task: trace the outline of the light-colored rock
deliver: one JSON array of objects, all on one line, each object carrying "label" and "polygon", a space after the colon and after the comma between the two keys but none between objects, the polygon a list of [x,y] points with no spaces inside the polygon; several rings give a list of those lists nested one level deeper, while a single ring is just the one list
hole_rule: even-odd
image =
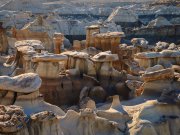
[{"label": "light-colored rock", "polygon": [[26,25],[20,30],[14,28],[13,31],[13,37],[17,39],[18,40],[40,40],[42,42],[45,49],[46,50],[50,52],[54,52],[53,39],[52,40],[54,32],[51,28],[51,27],[42,17],[38,17],[38,18],[34,20],[35,21],[29,23]]},{"label": "light-colored rock", "polygon": [[160,42],[156,43],[155,51],[158,52],[162,51],[163,50],[168,48],[169,47],[169,43],[163,42],[158,41]]},{"label": "light-colored rock", "polygon": [[[98,117],[95,112],[91,109],[86,108],[79,113],[75,112],[76,111],[69,110],[66,115],[62,118],[59,120],[61,121],[60,124],[62,128],[64,134],[71,134],[76,135],[91,134],[93,133],[98,134],[104,134],[102,135],[115,134],[113,135],[121,134],[121,132],[119,130],[116,122],[113,122],[104,118]],[[67,130],[67,124],[69,128]]]},{"label": "light-colored rock", "polygon": [[[67,61],[68,57],[66,55],[58,54],[54,54],[46,53],[46,52],[44,53],[35,55],[31,58],[31,62],[34,63],[34,67],[32,67],[35,73],[39,74],[40,77],[47,78],[58,78],[61,71],[65,70],[65,62]],[[50,69],[52,70],[49,70]]]},{"label": "light-colored rock", "polygon": [[131,43],[135,46],[143,46],[141,47],[147,48],[148,42],[148,41],[143,38],[133,38],[131,41]]},{"label": "light-colored rock", "polygon": [[166,68],[171,68],[173,64],[174,65],[178,65],[179,63],[180,52],[177,50],[164,50],[160,52],[144,52],[135,54],[135,59],[139,64],[140,66],[145,68],[152,67],[156,65],[161,65]]},{"label": "light-colored rock", "polygon": [[97,113],[98,116],[101,117],[105,118],[109,120],[114,121],[118,123],[117,125],[121,131],[125,131],[126,127],[126,122],[131,119],[130,118],[128,115],[128,114],[123,108],[119,100],[119,96],[113,96],[113,99],[111,107],[107,110],[98,110]]},{"label": "light-colored rock", "polygon": [[[141,109],[142,110],[137,111],[136,114],[133,119],[135,120],[134,123],[133,127],[130,130],[130,134],[136,134],[140,135],[149,134],[177,134],[179,129],[180,128],[175,125],[178,124],[180,122],[179,117],[179,111],[178,106],[174,105],[166,104],[160,104],[156,102],[158,101],[148,101],[150,102],[146,102]],[[173,123],[177,123],[176,124],[171,127],[172,122]]]},{"label": "light-colored rock", "polygon": [[41,85],[41,81],[40,77],[36,74],[32,73],[27,73],[29,74],[24,74],[17,76],[13,77],[3,76],[0,77],[0,89],[2,90],[6,90],[15,92],[26,93],[30,93],[35,91],[38,90]]},{"label": "light-colored rock", "polygon": [[32,58],[32,62],[54,62],[65,61],[69,58],[65,55],[59,54],[55,54],[44,52],[45,53],[38,54],[33,56]]},{"label": "light-colored rock", "polygon": [[105,51],[107,52],[101,52],[93,57],[92,60],[96,62],[108,62],[117,61],[119,59],[117,54],[111,54],[111,52],[109,51]]},{"label": "light-colored rock", "polygon": [[134,14],[132,10],[131,12],[131,10],[119,7],[118,8],[114,10],[107,20],[108,21],[114,21],[115,23],[124,22],[137,22],[138,21],[138,17],[135,13]]}]

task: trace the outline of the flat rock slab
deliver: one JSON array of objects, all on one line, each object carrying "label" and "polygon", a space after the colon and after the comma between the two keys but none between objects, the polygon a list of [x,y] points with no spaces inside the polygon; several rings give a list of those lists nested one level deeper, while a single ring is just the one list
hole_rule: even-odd
[{"label": "flat rock slab", "polygon": [[174,78],[174,70],[170,68],[166,69],[164,69],[152,72],[145,73],[142,77],[145,82],[153,81],[156,80],[169,79]]},{"label": "flat rock slab", "polygon": [[61,54],[73,57],[78,58],[86,59],[89,58],[89,54],[85,52],[69,51],[68,51],[61,53]]},{"label": "flat rock slab", "polygon": [[33,56],[32,58],[32,62],[55,62],[64,61],[68,59],[68,57],[66,55],[58,54],[44,53],[46,54],[38,54]]},{"label": "flat rock slab", "polygon": [[180,57],[180,51],[170,50],[165,50],[161,52],[147,52],[137,53],[135,56],[135,58],[139,59],[143,59],[158,58],[167,58]]}]

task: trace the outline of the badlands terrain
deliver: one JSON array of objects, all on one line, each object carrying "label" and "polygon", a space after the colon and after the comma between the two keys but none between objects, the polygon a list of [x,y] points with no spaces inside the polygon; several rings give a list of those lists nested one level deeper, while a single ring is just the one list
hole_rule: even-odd
[{"label": "badlands terrain", "polygon": [[180,135],[180,21],[180,0],[0,0],[0,135]]}]

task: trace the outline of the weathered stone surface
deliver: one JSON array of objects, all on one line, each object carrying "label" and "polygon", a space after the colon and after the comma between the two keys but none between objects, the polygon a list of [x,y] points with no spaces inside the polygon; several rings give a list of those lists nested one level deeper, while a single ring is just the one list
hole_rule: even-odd
[{"label": "weathered stone surface", "polygon": [[161,95],[158,99],[158,102],[172,104],[177,104],[175,103],[179,104],[180,102],[180,90],[173,90],[169,88],[163,90]]},{"label": "weathered stone surface", "polygon": [[12,134],[17,132],[22,129],[26,127],[23,127],[26,125],[29,120],[25,113],[23,111],[21,107],[13,105],[9,106],[6,106],[0,105],[0,132],[5,134],[9,133],[7,134]]},{"label": "weathered stone surface", "polygon": [[58,78],[60,73],[61,72],[65,71],[65,64],[68,58],[66,55],[57,54],[44,53],[35,55],[31,58],[31,62],[32,62],[34,66],[32,66],[32,68],[36,74],[37,73],[40,77],[47,78]]},{"label": "weathered stone surface", "polygon": [[[119,131],[117,123],[97,116],[95,112],[91,109],[86,108],[86,109],[81,110],[81,112],[80,113],[74,112],[76,111],[69,110],[65,116],[60,119],[60,124],[63,130],[63,133],[66,134],[70,134],[79,135],[95,133],[96,134],[101,134],[105,135],[112,134],[121,134],[121,131]],[[69,128],[67,129],[66,127],[68,126]],[[78,126],[77,124],[78,122]]]},{"label": "weathered stone surface", "polygon": [[41,53],[43,54],[38,54],[33,56],[32,58],[32,62],[54,62],[65,61],[69,58],[65,55],[58,54],[46,53]]},{"label": "weathered stone surface", "polygon": [[37,17],[34,21],[29,23],[22,28],[21,30],[13,29],[13,37],[17,39],[18,40],[30,40],[34,39],[39,40],[42,42],[45,49],[46,50],[50,52],[54,52],[54,49],[52,36],[54,32],[53,31],[51,27],[43,18],[39,16],[40,17]]},{"label": "weathered stone surface", "polygon": [[159,70],[163,70],[165,68],[161,65],[155,65],[155,66],[147,68],[145,72],[145,75],[147,73],[154,72]]},{"label": "weathered stone surface", "polygon": [[132,40],[131,38],[131,42],[134,46],[138,46],[146,48],[148,47],[147,44],[148,46],[148,41],[143,38],[133,38]]},{"label": "weathered stone surface", "polygon": [[112,62],[113,61],[117,61],[119,59],[117,54],[111,54],[111,52],[109,51],[105,51],[107,52],[102,52],[96,55],[92,58],[93,61],[98,62],[110,62],[108,61]]},{"label": "weathered stone surface", "polygon": [[129,97],[132,98],[136,96],[136,90],[140,88],[143,83],[144,82],[133,80],[127,80],[126,82],[126,86],[131,90],[130,95]]},{"label": "weathered stone surface", "polygon": [[89,57],[88,53],[83,52],[71,51],[67,51],[62,53],[64,55],[65,55],[77,58],[89,58]]},{"label": "weathered stone surface", "polygon": [[15,44],[15,46],[19,52],[20,50],[19,51],[20,47],[27,46],[32,47],[36,50],[44,50],[44,47],[41,41],[37,40],[21,40],[23,41],[17,41]]},{"label": "weathered stone surface", "polygon": [[145,82],[147,82],[157,80],[170,79],[174,78],[174,70],[170,68],[166,69],[158,70],[153,72],[149,72],[145,73],[142,77]]},{"label": "weathered stone surface", "polygon": [[142,67],[146,68],[151,67],[157,65],[162,65],[164,67],[169,68],[173,65],[178,65],[179,63],[180,52],[176,50],[164,50],[161,52],[144,52],[135,54],[135,59],[139,64]]},{"label": "weathered stone surface", "polygon": [[129,99],[130,94],[131,90],[127,87],[125,83],[122,83],[120,82],[115,85],[115,89],[117,93],[120,97],[122,99]]},{"label": "weathered stone surface", "polygon": [[0,53],[5,53],[6,54],[8,50],[8,40],[6,35],[5,30],[2,26],[2,23],[0,23]]},{"label": "weathered stone surface", "polygon": [[130,118],[128,114],[123,108],[119,100],[119,96],[113,96],[113,100],[111,106],[108,110],[98,110],[97,113],[98,116],[101,117],[105,118],[109,120],[114,121],[118,123],[117,125],[122,132],[125,131],[126,127],[126,123],[129,119],[130,121]]},{"label": "weathered stone surface", "polygon": [[170,44],[166,42],[160,42],[160,41],[157,43],[156,44],[155,48],[154,48],[156,52],[160,52],[164,50],[179,50],[178,46],[179,47],[180,46],[173,43]]},{"label": "weathered stone surface", "polygon": [[42,82],[40,78],[37,74],[31,73],[26,73],[28,74],[23,74],[18,76],[12,77],[4,76],[0,76],[0,89],[2,90],[6,90],[15,92],[26,93],[30,93],[35,91],[39,89],[41,85],[41,81]]},{"label": "weathered stone surface", "polygon": [[54,33],[54,39],[53,37],[54,47],[54,53],[56,54],[60,54],[61,53],[62,45],[63,47],[64,35],[61,33]]},{"label": "weathered stone surface", "polygon": [[[133,23],[138,22],[138,16],[134,13],[132,13],[134,12],[130,10],[125,8],[119,7],[115,10],[114,11],[110,16],[109,15],[108,21],[112,21],[116,23],[121,23],[121,22],[125,23],[132,22]],[[121,18],[123,19],[120,19]]]}]

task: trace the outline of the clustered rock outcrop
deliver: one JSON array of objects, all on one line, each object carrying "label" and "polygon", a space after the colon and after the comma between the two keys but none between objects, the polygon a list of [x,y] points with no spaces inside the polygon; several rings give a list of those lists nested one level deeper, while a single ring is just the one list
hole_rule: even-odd
[{"label": "clustered rock outcrop", "polygon": [[[168,43],[159,41],[156,45],[150,45],[148,41],[144,38],[133,38],[128,42],[124,43],[123,38],[126,33],[118,31],[107,31],[110,25],[114,27],[115,24],[138,26],[140,22],[140,18],[134,13],[130,9],[118,7],[108,18],[105,23],[86,27],[86,40],[81,41],[77,40],[73,42],[73,47],[68,49],[63,46],[66,39],[62,33],[55,33],[55,24],[52,29],[50,24],[56,20],[55,13],[46,17],[39,16],[34,21],[30,20],[27,24],[20,29],[12,28],[12,37],[7,36],[4,28],[0,27],[0,45],[0,53],[4,55],[0,57],[0,97],[0,135],[10,134],[15,135],[115,135],[126,135],[124,134],[137,135],[155,134],[164,135],[179,134],[180,128],[180,111],[179,107],[180,103],[180,46],[173,43]],[[151,22],[144,28],[158,28],[162,25],[171,26],[172,24],[162,16]],[[31,15],[29,14],[24,14],[25,18]],[[62,23],[61,19],[58,23]]]}]

